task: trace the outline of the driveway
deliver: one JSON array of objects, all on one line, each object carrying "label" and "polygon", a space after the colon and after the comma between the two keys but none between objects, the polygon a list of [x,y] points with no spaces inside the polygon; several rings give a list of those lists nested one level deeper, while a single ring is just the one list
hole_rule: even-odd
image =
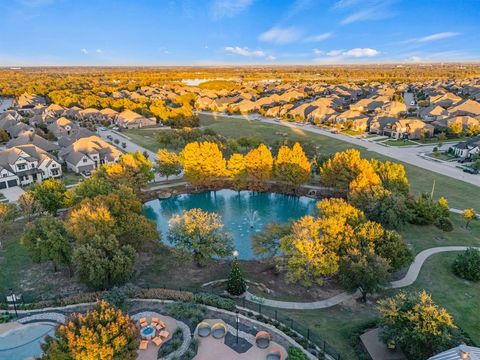
[{"label": "driveway", "polygon": [[24,190],[18,186],[17,186],[9,188],[0,190],[0,193],[2,193],[8,201],[12,203],[16,203],[18,199],[24,192]]}]

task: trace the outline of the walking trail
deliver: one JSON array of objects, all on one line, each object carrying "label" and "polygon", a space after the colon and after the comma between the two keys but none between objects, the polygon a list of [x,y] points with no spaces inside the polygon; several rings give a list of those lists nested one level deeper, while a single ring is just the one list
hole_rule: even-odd
[{"label": "walking trail", "polygon": [[[246,299],[266,306],[285,309],[305,310],[314,309],[322,309],[332,307],[345,301],[360,296],[360,291],[349,293],[345,292],[332,297],[328,299],[312,302],[290,302],[274,300],[259,297],[252,294],[247,291],[246,295]],[[446,252],[463,251],[467,250],[470,246],[445,246],[443,247],[437,247],[424,250],[416,255],[414,262],[410,266],[406,275],[401,279],[390,283],[390,288],[401,288],[411,285],[415,282],[426,259],[435,254]],[[480,250],[480,246],[475,248]]]}]

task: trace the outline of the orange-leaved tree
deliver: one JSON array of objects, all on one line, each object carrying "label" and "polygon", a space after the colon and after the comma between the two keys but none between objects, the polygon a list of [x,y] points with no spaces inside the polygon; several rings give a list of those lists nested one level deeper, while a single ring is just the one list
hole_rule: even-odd
[{"label": "orange-leaved tree", "polygon": [[47,337],[45,344],[42,345],[43,353],[41,359],[48,360],[69,359],[76,360],[109,360],[116,359],[128,360],[137,358],[138,335],[138,330],[128,315],[124,314],[121,310],[113,307],[104,301],[100,301],[93,310],[89,311],[85,314],[74,314],[68,319],[66,323],[61,325],[57,328],[53,337]]},{"label": "orange-leaved tree", "polygon": [[299,143],[295,143],[292,149],[285,145],[280,147],[275,162],[275,176],[279,181],[289,185],[298,186],[307,182],[310,179],[311,165],[302,147]]},{"label": "orange-leaved tree", "polygon": [[252,183],[251,185],[252,189],[260,190],[264,188],[266,181],[270,179],[272,175],[273,167],[273,157],[270,150],[263,144],[260,144],[257,148],[253,149],[246,154],[245,159],[245,165],[249,179]]}]

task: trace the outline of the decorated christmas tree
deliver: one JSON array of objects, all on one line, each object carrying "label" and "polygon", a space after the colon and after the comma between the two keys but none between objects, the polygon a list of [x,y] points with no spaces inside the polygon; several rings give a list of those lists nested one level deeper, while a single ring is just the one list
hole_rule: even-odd
[{"label": "decorated christmas tree", "polygon": [[239,265],[238,261],[236,257],[234,257],[231,267],[227,282],[227,290],[231,295],[238,296],[242,294],[246,291],[246,283]]}]

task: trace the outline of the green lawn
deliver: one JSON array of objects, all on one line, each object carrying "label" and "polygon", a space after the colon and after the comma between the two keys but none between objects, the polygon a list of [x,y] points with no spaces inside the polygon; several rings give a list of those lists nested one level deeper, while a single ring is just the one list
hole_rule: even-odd
[{"label": "green lawn", "polygon": [[145,128],[143,129],[123,129],[121,133],[127,136],[135,143],[151,151],[155,152],[159,149],[159,145],[156,141],[156,134],[160,131],[166,131],[163,129],[157,129]]},{"label": "green lawn", "polygon": [[81,175],[71,171],[63,171],[63,180],[66,186],[73,185],[83,181],[84,178]]},{"label": "green lawn", "polygon": [[[271,144],[277,140],[287,138],[297,141],[309,141],[314,143],[319,147],[319,151],[326,155],[352,148],[360,150],[365,157],[392,161],[392,159],[340,140],[309,132],[299,128],[290,128],[280,125],[263,123],[255,120],[232,118],[212,115],[200,114],[200,123],[202,127],[211,129],[227,137],[257,136],[263,139],[267,144]],[[430,193],[435,181],[435,197],[445,196],[452,207],[463,209],[469,207],[480,209],[480,196],[476,195],[479,190],[476,186],[408,164],[403,163],[410,181],[412,192],[416,194],[423,192]],[[135,142],[155,152],[159,147],[155,140],[155,134],[163,129],[132,129],[122,131]]]},{"label": "green lawn", "polygon": [[410,140],[389,140],[382,142],[382,143],[389,146],[410,146],[417,145],[419,144],[415,142]]}]

